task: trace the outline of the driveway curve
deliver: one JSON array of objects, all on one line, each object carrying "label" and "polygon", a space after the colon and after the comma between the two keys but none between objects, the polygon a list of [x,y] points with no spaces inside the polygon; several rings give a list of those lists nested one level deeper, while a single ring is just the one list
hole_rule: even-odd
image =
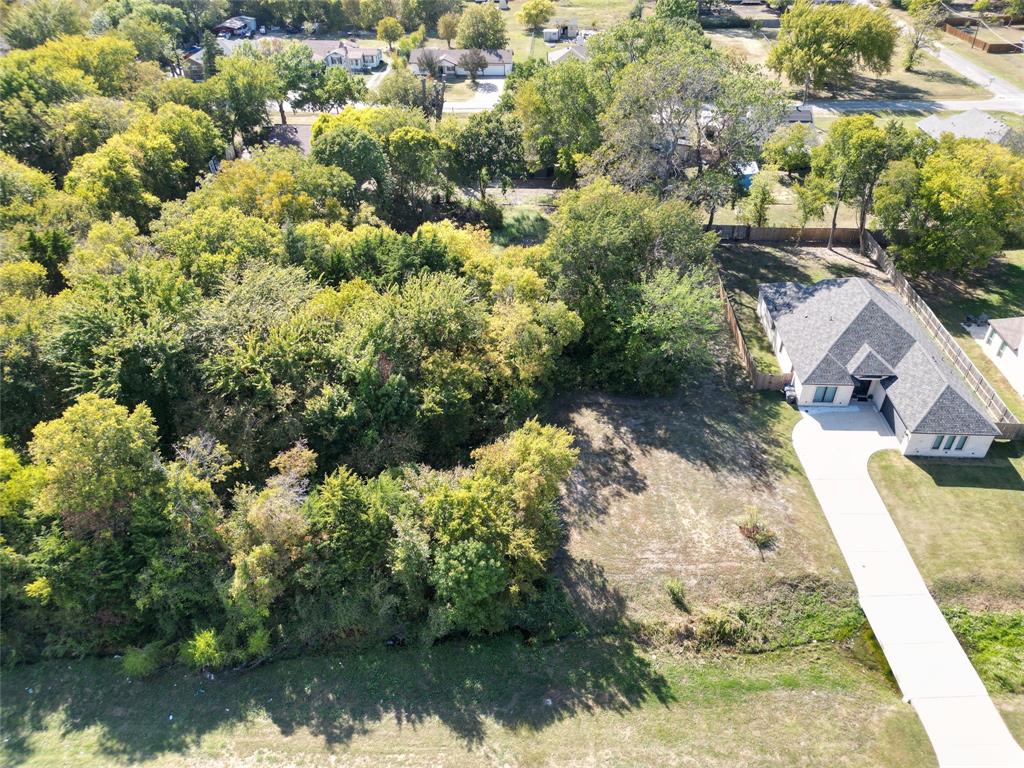
[{"label": "driveway curve", "polygon": [[868,458],[877,451],[899,448],[896,439],[880,415],[870,405],[839,408],[806,408],[792,435],[794,447],[856,583],[860,602],[905,698],[915,709],[931,741],[941,768],[1024,768],[1024,751],[1016,744],[981,681],[933,599],[869,475]]}]

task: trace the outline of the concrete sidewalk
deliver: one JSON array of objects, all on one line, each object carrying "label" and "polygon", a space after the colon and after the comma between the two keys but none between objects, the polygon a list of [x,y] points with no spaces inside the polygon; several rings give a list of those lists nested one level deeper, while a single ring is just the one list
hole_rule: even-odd
[{"label": "concrete sidewalk", "polygon": [[807,408],[793,432],[793,444],[856,583],[862,607],[905,697],[915,708],[933,745],[941,768],[1024,768],[1024,752],[1015,742],[974,669],[931,596],[898,531],[868,474],[867,461],[876,450],[897,449],[897,441],[883,419],[870,405],[841,408]]}]

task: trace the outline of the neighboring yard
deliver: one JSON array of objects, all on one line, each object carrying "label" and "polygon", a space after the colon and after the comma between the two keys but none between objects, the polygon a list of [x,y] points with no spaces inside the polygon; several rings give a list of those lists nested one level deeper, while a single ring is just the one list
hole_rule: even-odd
[{"label": "neighboring yard", "polygon": [[929,743],[914,713],[882,676],[843,651],[824,645],[781,653],[703,658],[639,651],[636,647],[588,640],[536,648],[501,639],[483,643],[449,643],[427,651],[402,649],[281,661],[246,673],[225,672],[212,681],[179,672],[161,674],[146,683],[128,682],[114,661],[47,662],[5,672],[3,765],[11,768],[141,766],[168,768],[211,768],[215,766],[519,766],[665,766],[816,768],[926,767],[936,765]]},{"label": "neighboring yard", "polygon": [[838,247],[833,253],[822,247],[742,243],[724,243],[715,251],[724,282],[749,350],[759,368],[765,372],[779,372],[778,364],[768,339],[756,314],[758,290],[761,283],[776,282],[814,282],[829,278],[860,276],[887,283],[887,277],[854,248]]},{"label": "neighboring yard", "polygon": [[1000,397],[1019,419],[1024,420],[1024,401],[1011,386],[995,365],[961,325],[966,315],[985,315],[990,318],[1018,316],[1024,314],[1024,249],[1006,251],[1000,258],[993,260],[986,268],[973,272],[964,279],[946,277],[920,278],[913,281],[921,295],[996,390]]},{"label": "neighboring yard", "polygon": [[[940,41],[943,45],[994,75],[1003,79],[1020,88],[1024,89],[1024,55],[1016,54],[989,54],[976,49],[972,49],[969,43],[948,34],[943,34]],[[1015,31],[1019,39],[1021,33],[1019,29]]]},{"label": "neighboring yard", "polygon": [[[905,42],[902,38],[892,59],[892,69],[887,73],[878,77],[868,74],[857,74],[851,87],[845,89],[836,96],[839,100],[884,99],[946,99],[987,97],[990,93],[926,52],[912,73],[904,71],[901,64]],[[716,47],[736,54],[750,63],[763,66],[773,41],[777,35],[777,30],[728,29],[707,31],[708,37]],[[802,87],[790,85],[791,96],[803,97]],[[824,98],[829,94],[819,93],[818,98]]]},{"label": "neighboring yard", "polygon": [[[800,222],[796,196],[793,186],[795,181],[782,172],[776,174],[776,178],[773,189],[774,204],[768,207],[767,226],[791,227],[800,227]],[[739,200],[736,207],[716,210],[715,224],[733,224],[740,223]],[[838,227],[848,227],[857,226],[857,215],[855,209],[843,203],[840,207],[837,223]],[[831,224],[831,207],[827,205],[821,217],[808,221],[808,226],[827,226]]]}]

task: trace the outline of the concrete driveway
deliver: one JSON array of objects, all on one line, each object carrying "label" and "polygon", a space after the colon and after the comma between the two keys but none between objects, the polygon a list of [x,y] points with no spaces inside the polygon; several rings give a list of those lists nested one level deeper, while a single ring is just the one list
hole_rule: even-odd
[{"label": "concrete driveway", "polygon": [[972,665],[941,614],[868,474],[867,461],[875,451],[898,448],[896,439],[879,414],[868,405],[843,408],[807,408],[793,431],[793,444],[856,583],[860,602],[906,700],[914,706],[934,747],[941,768],[1024,768],[1024,751],[1015,743]]}]

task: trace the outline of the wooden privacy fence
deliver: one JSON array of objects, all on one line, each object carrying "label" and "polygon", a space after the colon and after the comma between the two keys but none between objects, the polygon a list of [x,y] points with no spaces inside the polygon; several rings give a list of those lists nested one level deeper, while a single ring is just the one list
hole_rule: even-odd
[{"label": "wooden privacy fence", "polygon": [[971,44],[972,48],[991,54],[1020,54],[1024,48],[1024,43],[1016,44],[1004,42],[992,42],[978,38],[977,33],[961,29],[948,22],[945,25],[945,32]]},{"label": "wooden privacy fence", "polygon": [[739,353],[742,364],[754,390],[780,390],[792,380],[792,373],[776,374],[769,374],[759,370],[748,349],[717,265],[715,263],[715,274],[721,299],[723,304],[725,318],[735,344]]},{"label": "wooden privacy fence", "polygon": [[978,398],[1005,439],[1024,439],[1024,427],[1005,404],[991,385],[934,313],[909,283],[905,277],[894,265],[886,252],[869,232],[865,234],[865,250],[878,267],[885,272],[915,316],[929,332],[933,339]]}]

